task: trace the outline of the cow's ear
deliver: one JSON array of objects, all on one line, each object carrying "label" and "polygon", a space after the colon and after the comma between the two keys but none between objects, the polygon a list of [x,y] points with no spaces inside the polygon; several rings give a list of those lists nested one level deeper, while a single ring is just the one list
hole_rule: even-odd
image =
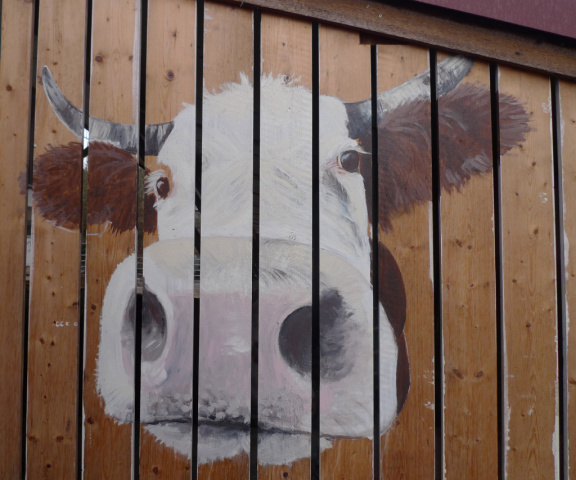
[{"label": "cow's ear", "polygon": [[33,197],[37,210],[42,216],[57,226],[72,230],[78,228],[81,217],[82,148],[80,143],[74,142],[65,146],[55,147],[49,146],[46,152],[35,160],[34,164]]},{"label": "cow's ear", "polygon": [[[88,225],[93,225],[109,223],[113,232],[121,232],[135,228],[136,222],[137,162],[131,154],[108,144],[100,142],[91,142],[89,148],[90,170],[88,188],[89,201],[86,219]],[[82,148],[79,143],[72,143],[63,147],[50,147],[45,154],[36,159],[34,167],[34,200],[40,214],[57,226],[69,229],[78,229],[81,216]],[[153,195],[147,195],[145,201],[145,231],[152,232],[156,227],[156,212],[153,206],[155,199]]]},{"label": "cow's ear", "polygon": [[[423,101],[409,102],[386,114],[378,126],[379,214],[380,225],[385,231],[391,228],[391,219],[394,215],[411,211],[413,206],[431,200],[432,184],[430,163],[431,153],[430,120],[430,103]],[[441,185],[445,191],[459,190],[474,175],[488,173],[492,168],[492,137],[490,95],[484,87],[464,83],[439,99],[440,155],[441,159],[440,170]],[[502,155],[524,140],[529,128],[529,117],[523,107],[512,96],[500,95],[500,146]],[[364,155],[360,169],[365,181],[369,210],[371,210],[371,158]],[[371,149],[371,134],[359,139],[364,149]]]}]

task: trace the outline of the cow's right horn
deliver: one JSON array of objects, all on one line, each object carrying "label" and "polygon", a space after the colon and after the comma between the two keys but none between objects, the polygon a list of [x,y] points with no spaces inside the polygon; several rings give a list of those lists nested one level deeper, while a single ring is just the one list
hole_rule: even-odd
[{"label": "cow's right horn", "polygon": [[[83,112],[76,107],[63,95],[55,81],[48,67],[44,66],[42,70],[42,80],[45,92],[52,109],[63,124],[80,140],[84,138],[84,119]],[[89,132],[90,140],[104,141],[135,155],[138,151],[138,126],[109,122],[91,115],[89,126]],[[146,125],[145,130],[145,155],[157,155],[173,127],[173,122],[165,122],[167,123]]]},{"label": "cow's right horn", "polygon": [[[420,99],[430,98],[430,72],[427,70],[398,86],[387,91],[380,93],[377,98],[377,124],[381,121],[387,113],[408,102]],[[470,71],[473,65],[473,60],[458,56],[450,56],[437,64],[437,92],[438,98],[454,89]],[[371,99],[346,104],[348,116],[348,128],[351,138],[359,138],[365,135],[371,128]]]}]

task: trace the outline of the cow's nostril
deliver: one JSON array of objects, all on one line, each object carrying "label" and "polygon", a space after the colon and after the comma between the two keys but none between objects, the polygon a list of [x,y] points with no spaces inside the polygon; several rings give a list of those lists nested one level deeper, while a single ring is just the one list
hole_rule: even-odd
[{"label": "cow's nostril", "polygon": [[[157,360],[161,355],[166,343],[166,334],[167,324],[165,311],[157,296],[145,286],[142,301],[142,360],[150,362]],[[125,311],[121,334],[123,347],[132,349],[134,344],[134,327],[136,315],[136,295],[134,291],[129,301]]]},{"label": "cow's nostril", "polygon": [[311,364],[312,354],[311,329],[312,321],[312,306],[303,306],[289,314],[284,321],[281,326],[279,334],[279,346],[281,355],[291,368],[302,375],[310,375],[312,366]]},{"label": "cow's nostril", "polygon": [[[343,300],[342,296],[335,290],[329,290],[320,297],[320,374],[322,379],[326,381],[336,381],[349,374],[353,366],[353,361],[349,355],[353,342],[350,341],[351,333],[354,329],[351,313]],[[312,317],[312,306],[303,306],[290,313],[283,322],[279,334],[279,347],[281,355],[290,367],[303,376],[310,376],[312,368],[312,343],[311,339]]]}]

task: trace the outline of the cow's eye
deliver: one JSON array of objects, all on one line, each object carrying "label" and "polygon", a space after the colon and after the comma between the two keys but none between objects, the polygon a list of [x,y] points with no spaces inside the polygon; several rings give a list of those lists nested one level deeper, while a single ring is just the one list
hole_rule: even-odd
[{"label": "cow's eye", "polygon": [[342,153],[339,157],[339,163],[340,167],[349,172],[354,173],[359,172],[360,157],[360,153],[354,150],[350,150]]},{"label": "cow's eye", "polygon": [[163,176],[156,181],[155,189],[159,197],[164,199],[168,196],[170,189],[170,185],[169,180],[167,177]]}]

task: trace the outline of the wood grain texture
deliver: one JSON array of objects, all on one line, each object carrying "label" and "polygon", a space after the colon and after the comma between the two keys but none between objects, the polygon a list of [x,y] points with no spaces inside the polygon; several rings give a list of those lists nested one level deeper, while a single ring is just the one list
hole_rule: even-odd
[{"label": "wood grain texture", "polygon": [[252,11],[216,2],[206,2],[205,7],[204,66],[204,86],[208,93],[216,94],[222,91],[222,87],[229,83],[240,83],[243,74],[251,83],[253,79],[253,26]]},{"label": "wood grain texture", "polygon": [[[283,76],[287,79],[292,79],[295,85],[301,85],[311,91],[312,86],[312,27],[310,23],[273,15],[263,14],[261,25],[261,67],[263,75],[270,75],[274,78]],[[310,458],[304,458],[289,465],[276,465],[268,466],[259,464],[258,473],[258,479],[268,479],[289,478],[306,479],[310,477]],[[260,201],[262,206],[267,196],[271,197],[272,193],[267,187],[266,172],[269,168],[273,159],[268,156],[261,156]],[[266,145],[274,144],[277,139],[261,135],[261,152],[265,149]],[[265,379],[260,370],[259,375],[259,391],[262,392],[262,386]],[[261,209],[260,232],[265,228],[264,213]],[[308,202],[303,202],[301,207],[303,211],[312,209],[312,205]],[[270,109],[273,105],[265,105],[263,100],[262,107]],[[261,337],[260,343],[272,340]],[[262,397],[259,396],[259,408],[262,408]],[[260,313],[264,305],[261,297],[260,302]],[[260,354],[261,362],[265,361],[261,349]],[[310,223],[310,236],[313,229]],[[312,174],[312,167],[310,167],[310,179]],[[281,212],[276,212],[281,219]],[[301,227],[301,234],[306,235]],[[312,165],[312,160],[310,155],[310,165]],[[310,247],[310,259],[312,254]],[[310,272],[310,283],[312,277]],[[310,152],[312,147],[310,142]]]},{"label": "wood grain texture", "polygon": [[[162,123],[173,120],[183,107],[183,103],[194,103],[195,97],[196,41],[195,35],[196,1],[166,0],[161,2],[149,2],[147,40],[146,79],[146,124]],[[142,425],[141,430],[140,479],[189,479],[191,474],[191,462],[189,458],[162,444]],[[158,167],[155,157],[146,157],[146,168],[154,172]],[[159,239],[157,233],[145,237],[145,248]],[[143,265],[143,276],[147,279],[149,266],[145,259]],[[190,435],[190,445],[188,450],[192,452],[192,439]],[[153,212],[145,211],[145,215],[153,215]],[[166,166],[161,167],[168,171]],[[191,321],[190,328],[194,327]]]},{"label": "wood grain texture", "polygon": [[[392,219],[392,229],[386,232],[380,229],[379,241],[387,246],[398,263],[404,281],[407,297],[407,306],[405,332],[410,363],[411,384],[406,403],[389,431],[381,437],[381,478],[434,478],[434,327],[431,230],[432,226],[432,213],[428,203],[414,207],[410,213],[395,215]],[[382,92],[399,85],[428,69],[428,51],[419,47],[407,46],[378,46],[378,91]],[[427,174],[430,192],[432,187],[431,167]],[[422,127],[425,131],[430,131],[429,124]],[[380,192],[381,197],[386,192]]]},{"label": "wood grain texture", "polygon": [[[79,234],[56,228],[40,216],[35,205],[33,224],[34,259],[32,267],[31,286],[28,369],[27,478],[73,478],[76,474],[78,347],[78,318],[80,243]],[[38,73],[43,65],[48,65],[56,80],[73,101],[82,104],[84,41],[84,24],[85,2],[75,0],[42,4],[39,11],[38,54]],[[36,84],[35,160],[51,145],[65,144],[75,139],[54,115],[45,97],[39,77]],[[35,171],[33,184],[40,179]],[[82,162],[79,154],[76,161]]]},{"label": "wood grain texture", "polygon": [[[204,86],[209,94],[217,94],[226,89],[223,85],[241,82],[241,75],[245,75],[251,83],[253,75],[253,17],[251,11],[206,1],[205,6],[204,41]],[[251,385],[251,355],[245,355],[225,364],[228,368],[221,378],[215,377],[207,378],[201,374],[198,386],[200,416],[207,414],[202,410],[211,392],[219,392],[226,379],[233,379],[237,399],[235,407],[250,413]],[[246,345],[251,345],[252,311],[252,300],[234,291],[218,294],[219,309],[224,309],[235,319],[233,332],[229,332],[236,340]],[[214,301],[214,293],[206,292],[202,287],[205,276],[215,276],[229,261],[223,259],[220,265],[204,263],[204,253],[210,240],[202,228],[200,311],[200,338],[210,338],[218,332],[216,324],[219,320],[207,302]],[[249,453],[241,453],[234,458],[198,465],[198,480],[229,478],[249,480]],[[252,229],[252,211],[247,211],[235,222],[233,227],[226,227],[228,235],[243,241],[236,241],[227,246],[226,258],[252,258],[252,237],[241,233]],[[205,200],[202,204],[202,227],[207,224],[217,229],[214,218],[219,218],[219,205]],[[215,347],[200,340],[199,359],[199,370],[207,369],[212,361],[211,355],[226,355],[222,352],[213,353]],[[243,150],[242,156],[235,158],[235,165],[241,165],[242,172],[247,172],[248,178],[252,177],[253,154],[251,146]],[[223,138],[214,136],[213,132],[203,129],[203,152],[216,152]],[[222,186],[206,182],[203,175],[202,196],[204,200],[221,196]],[[234,197],[237,202],[252,205],[253,188],[250,182]],[[251,267],[235,272],[245,285],[251,285],[252,279]],[[203,173],[214,160],[203,153]],[[251,145],[252,130],[243,128],[249,140],[246,144]],[[209,124],[207,113],[204,109],[204,124]],[[201,429],[198,436],[200,445],[203,441]],[[245,100],[253,105],[251,96]],[[229,112],[238,106],[230,105]],[[252,122],[252,112],[247,120]],[[227,279],[222,278],[223,286]]]},{"label": "wood grain texture", "polygon": [[557,334],[555,278],[554,211],[551,142],[550,86],[547,78],[503,67],[500,71],[500,94],[511,94],[524,104],[530,116],[530,130],[525,141],[501,159],[503,262],[503,296],[505,331],[504,395],[506,452],[505,467],[507,473],[519,478],[557,478],[559,457],[558,446]]},{"label": "wood grain texture", "polygon": [[474,55],[484,59],[493,59],[503,63],[555,74],[576,79],[576,49],[552,42],[550,39],[493,29],[478,25],[470,24],[466,25],[455,21],[444,15],[432,15],[421,11],[416,7],[405,4],[368,3],[360,0],[319,0],[312,2],[301,0],[226,0],[236,4],[260,7],[265,9],[278,10],[295,15],[384,35],[392,39],[407,40],[419,44],[442,48],[450,51]]},{"label": "wood grain texture", "polygon": [[[119,263],[135,251],[135,236],[134,229],[116,233],[105,225],[96,225],[87,228],[86,285],[86,331],[84,408],[85,412],[85,463],[84,474],[86,479],[119,478],[129,478],[132,466],[132,425],[119,423],[104,413],[104,403],[98,392],[96,365],[100,340],[100,320],[104,295],[110,278]],[[138,121],[137,115],[139,75],[139,41],[135,29],[140,15],[138,2],[134,0],[106,0],[93,3],[92,22],[92,57],[88,60],[91,64],[90,114],[109,121],[131,124]],[[89,153],[87,215],[95,214],[96,201],[93,182],[97,181]],[[134,262],[134,289],[136,285],[136,266]],[[132,179],[136,183],[136,166]],[[132,286],[126,285],[128,291]]]},{"label": "wood grain texture", "polygon": [[0,316],[0,337],[4,339],[4,346],[0,351],[0,382],[2,386],[0,393],[0,412],[11,412],[0,417],[0,478],[20,478],[22,474],[22,396],[24,376],[22,351],[24,344],[26,263],[26,215],[28,187],[27,169],[29,150],[29,108],[31,99],[32,33],[34,18],[34,7],[33,3],[11,2],[3,5],[1,13],[2,17],[0,79],[0,131],[2,135],[0,143],[0,158],[4,160],[0,173],[0,223],[2,230],[0,237],[0,250],[3,254],[0,276],[0,296],[3,307]]},{"label": "wood grain texture", "polygon": [[[346,102],[353,102],[365,100],[371,97],[370,54],[370,45],[361,45],[358,33],[322,26],[319,29],[320,83],[320,94],[336,97]],[[326,450],[322,453],[320,462],[321,478],[326,480],[338,478],[357,478],[368,479],[373,478],[373,441],[367,438],[350,441],[339,441],[337,447]],[[320,251],[320,272],[330,267],[330,259]],[[373,381],[362,395],[373,404]],[[367,375],[374,370],[372,358],[363,365]],[[326,248],[326,238],[320,230],[320,248]],[[320,418],[320,436],[325,435],[322,412]],[[320,159],[326,159],[327,153],[320,148]],[[320,316],[328,314],[320,307]],[[372,325],[372,316],[367,321]],[[374,337],[370,334],[370,345]],[[346,388],[344,379],[342,388]],[[321,274],[320,283],[324,282]],[[322,389],[323,379],[319,385]],[[319,117],[322,118],[322,110]]]},{"label": "wood grain texture", "polygon": [[576,246],[576,221],[572,212],[573,207],[576,203],[576,87],[575,83],[560,82],[559,89],[561,113],[562,143],[562,165],[564,219],[564,233],[565,249],[564,254],[566,299],[565,304],[567,337],[563,341],[567,352],[566,361],[566,371],[568,380],[567,389],[567,410],[568,416],[567,420],[568,456],[567,462],[569,467],[567,474],[568,479],[576,473],[576,328],[570,320],[570,314],[576,312]]},{"label": "wood grain texture", "polygon": [[[443,350],[444,380],[444,426],[445,478],[498,478],[496,313],[495,296],[495,243],[493,227],[494,203],[491,169],[472,180],[459,191],[455,190],[450,194],[443,192],[441,201]],[[489,111],[485,119],[490,120],[490,73],[488,64],[477,62],[464,82],[482,86],[483,92],[472,105],[461,102],[460,110],[464,117],[479,105]],[[461,144],[471,146],[461,154],[474,158],[478,153],[465,138],[459,138]],[[491,157],[492,145],[488,136],[481,148],[489,160]],[[441,123],[439,135],[441,139],[456,134]],[[441,159],[451,145],[441,141],[439,146]],[[439,116],[452,115],[439,100]],[[490,131],[491,126],[488,121],[484,128]]]}]

